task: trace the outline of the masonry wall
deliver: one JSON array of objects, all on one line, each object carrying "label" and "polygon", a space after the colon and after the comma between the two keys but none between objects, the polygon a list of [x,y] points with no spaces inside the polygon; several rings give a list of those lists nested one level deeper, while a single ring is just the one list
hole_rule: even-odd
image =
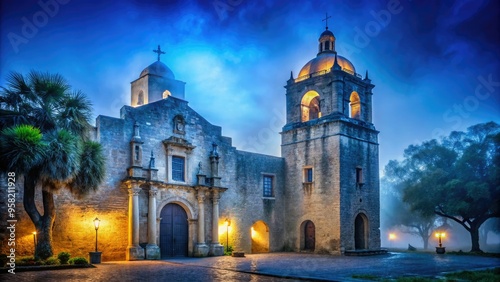
[{"label": "masonry wall", "polygon": [[[317,119],[307,123],[304,127],[290,130],[282,133],[282,155],[285,160],[285,198],[287,203],[286,208],[286,234],[285,243],[290,250],[299,251],[304,248],[304,221],[311,220],[315,226],[315,252],[322,253],[330,253],[334,254],[340,252],[340,208],[339,185],[340,181],[339,174],[339,146],[338,125],[331,123],[319,123]],[[312,185],[304,184],[304,167],[313,167],[314,181]]]},{"label": "masonry wall", "polygon": [[[377,131],[352,123],[343,122],[341,128],[340,151],[340,158],[341,167],[340,172],[343,177],[340,184],[341,188],[341,203],[340,207],[341,215],[341,240],[346,251],[355,249],[355,229],[354,225],[356,216],[361,213],[368,218],[368,248],[372,249],[376,249],[380,248],[380,213],[379,190],[379,177]],[[362,168],[363,185],[357,184],[356,175],[356,168]]]},{"label": "masonry wall", "polygon": [[[284,161],[282,158],[240,151],[235,150],[232,161],[228,167],[228,176],[232,183],[227,183],[229,188],[223,195],[221,199],[221,220],[230,219],[231,223],[229,234],[229,245],[233,246],[235,250],[240,250],[250,254],[252,250],[252,226],[258,221],[262,221],[267,225],[269,234],[269,251],[277,251],[282,250],[283,246],[284,228],[284,197],[283,193],[284,181],[283,169]],[[268,175],[273,176],[274,182],[274,197],[263,197],[263,175]],[[226,231],[223,227],[220,234],[221,238],[221,243],[226,243]]]}]

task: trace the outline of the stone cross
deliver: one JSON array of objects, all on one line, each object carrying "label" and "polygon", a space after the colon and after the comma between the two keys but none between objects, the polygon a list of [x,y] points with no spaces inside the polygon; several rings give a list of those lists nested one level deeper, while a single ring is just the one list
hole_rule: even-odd
[{"label": "stone cross", "polygon": [[165,54],[165,52],[161,50],[160,46],[159,44],[157,50],[154,50],[152,51],[158,54],[158,56],[157,60],[160,61],[160,58],[161,54]]},{"label": "stone cross", "polygon": [[326,29],[328,29],[328,19],[332,17],[327,15],[329,14],[326,13],[326,15],[325,19],[321,20],[326,22],[325,25]]}]

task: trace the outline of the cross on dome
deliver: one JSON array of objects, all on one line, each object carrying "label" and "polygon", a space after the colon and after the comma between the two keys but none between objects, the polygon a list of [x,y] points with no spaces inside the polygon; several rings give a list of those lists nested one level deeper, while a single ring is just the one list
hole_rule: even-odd
[{"label": "cross on dome", "polygon": [[324,21],[325,21],[325,26],[328,31],[328,19],[332,17],[327,15],[329,14],[326,13],[326,15],[325,19],[321,20]]},{"label": "cross on dome", "polygon": [[159,44],[157,50],[154,50],[152,51],[158,54],[158,56],[157,60],[160,61],[160,58],[161,54],[165,54],[165,52],[161,50],[160,46]]}]

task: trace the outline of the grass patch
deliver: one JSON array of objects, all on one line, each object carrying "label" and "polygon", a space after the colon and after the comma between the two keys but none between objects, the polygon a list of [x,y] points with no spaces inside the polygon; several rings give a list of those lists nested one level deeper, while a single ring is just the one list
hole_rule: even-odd
[{"label": "grass patch", "polygon": [[500,268],[496,268],[492,269],[479,271],[465,271],[454,273],[450,273],[445,275],[448,281],[460,280],[471,281],[480,281],[487,282],[491,281],[493,282],[500,281]]},{"label": "grass patch", "polygon": [[366,274],[356,274],[352,275],[352,278],[362,279],[375,281],[379,281],[380,279],[380,277],[374,275]]}]

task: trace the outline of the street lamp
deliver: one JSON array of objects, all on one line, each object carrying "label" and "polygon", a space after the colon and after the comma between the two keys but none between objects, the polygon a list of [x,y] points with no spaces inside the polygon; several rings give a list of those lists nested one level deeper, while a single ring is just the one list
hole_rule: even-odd
[{"label": "street lamp", "polygon": [[228,237],[229,231],[229,227],[231,223],[231,221],[230,220],[226,218],[225,222],[226,224],[226,252],[229,252]]},{"label": "street lamp", "polygon": [[394,233],[389,233],[388,240],[389,238],[389,246],[392,247],[392,241],[396,240],[397,238],[396,234]]},{"label": "street lamp", "polygon": [[100,221],[97,217],[93,220],[93,221],[96,233],[95,246],[95,252],[89,252],[90,259],[90,263],[93,264],[101,263],[101,252],[98,252],[98,232]]},{"label": "street lamp", "polygon": [[36,236],[37,232],[35,231],[36,232],[32,232],[33,236],[34,244],[34,255],[36,258],[36,253],[37,243]]},{"label": "street lamp", "polygon": [[97,251],[97,244],[98,244],[97,242],[98,232],[100,220],[96,217],[93,221],[94,223],[96,234],[95,250],[96,253]]},{"label": "street lamp", "polygon": [[436,253],[440,254],[444,254],[445,252],[445,247],[442,246],[442,237],[443,239],[446,235],[446,233],[442,232],[436,232],[435,235],[438,239],[438,247],[436,247]]}]

